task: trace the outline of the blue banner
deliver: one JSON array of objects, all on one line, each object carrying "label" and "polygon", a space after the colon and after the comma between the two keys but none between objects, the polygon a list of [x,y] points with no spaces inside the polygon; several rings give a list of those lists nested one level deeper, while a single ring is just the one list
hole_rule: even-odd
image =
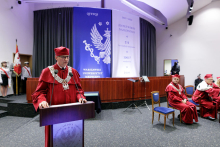
[{"label": "blue banner", "polygon": [[112,34],[111,29],[111,10],[106,9],[78,7],[74,7],[73,24],[73,67],[78,71],[82,78],[102,78],[111,77],[111,38]]}]

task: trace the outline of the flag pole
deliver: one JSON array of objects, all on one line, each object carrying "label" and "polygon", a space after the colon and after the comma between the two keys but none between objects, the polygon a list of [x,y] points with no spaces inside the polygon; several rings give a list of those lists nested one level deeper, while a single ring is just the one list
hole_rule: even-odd
[{"label": "flag pole", "polygon": [[16,95],[18,95],[18,85],[17,74],[16,77]]},{"label": "flag pole", "polygon": [[[16,95],[18,95],[18,77],[16,73]],[[16,48],[17,46],[17,38],[16,40]]]}]

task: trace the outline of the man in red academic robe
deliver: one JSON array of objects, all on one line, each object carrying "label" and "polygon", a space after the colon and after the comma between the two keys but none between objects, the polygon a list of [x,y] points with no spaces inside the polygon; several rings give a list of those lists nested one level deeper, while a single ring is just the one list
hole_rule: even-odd
[{"label": "man in red academic robe", "polygon": [[[74,102],[78,101],[81,103],[87,102],[86,101],[83,90],[82,90],[80,82],[80,76],[76,70],[71,67],[67,66],[67,65],[69,61],[69,49],[65,47],[54,48],[55,54],[55,58],[57,61],[57,63],[44,69],[43,70],[40,76],[38,85],[35,92],[32,94],[33,104],[36,111],[40,108],[44,108],[49,107],[49,104],[54,105],[70,103],[74,103]],[[49,131],[49,126],[45,126],[45,147],[49,147],[50,145],[49,135],[50,129]],[[79,92],[76,88],[75,83],[78,85]],[[54,77],[55,75],[55,80],[54,89],[53,89]],[[52,89],[54,90],[52,97],[52,102],[51,100]],[[70,73],[74,74],[73,75],[72,79],[69,74],[69,73]],[[56,75],[55,72],[57,69],[58,73]],[[75,81],[74,83],[73,77]]]},{"label": "man in red academic robe", "polygon": [[183,92],[183,90],[182,86],[178,84],[180,76],[176,74],[174,75],[172,75],[172,82],[166,87],[165,91],[168,92],[168,101],[171,106],[181,111],[181,117],[183,122],[187,124],[192,124],[194,118],[195,122],[198,122],[198,116],[197,112],[196,107],[194,104],[189,102],[187,97],[186,96]]},{"label": "man in red academic robe", "polygon": [[[197,86],[197,90],[195,91],[194,95],[202,97],[201,98],[202,112],[200,112],[202,115],[202,117],[205,117],[210,119],[213,120],[216,118],[217,110],[219,106],[220,99],[219,94],[220,89],[219,88],[216,84],[213,83],[213,79],[212,74],[208,74],[204,77],[205,81],[203,81]],[[192,99],[197,103],[199,103],[199,97],[197,97],[193,96]]]}]

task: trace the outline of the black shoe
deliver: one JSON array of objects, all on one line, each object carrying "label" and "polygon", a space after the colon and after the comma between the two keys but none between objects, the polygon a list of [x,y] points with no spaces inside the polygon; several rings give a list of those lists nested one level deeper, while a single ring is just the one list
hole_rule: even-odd
[{"label": "black shoe", "polygon": [[213,118],[209,116],[210,117],[206,117],[210,120],[215,120],[215,118]]}]

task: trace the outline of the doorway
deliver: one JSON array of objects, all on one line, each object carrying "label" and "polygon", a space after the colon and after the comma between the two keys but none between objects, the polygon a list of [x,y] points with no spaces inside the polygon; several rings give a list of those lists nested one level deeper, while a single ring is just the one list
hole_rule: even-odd
[{"label": "doorway", "polygon": [[[31,72],[32,75],[32,55],[25,54],[21,54],[19,53],[21,65],[21,67],[24,67],[25,66],[24,62],[27,61],[29,62],[29,65]],[[19,91],[19,93],[24,93],[23,86],[24,86],[24,82],[25,81],[21,80]],[[13,53],[13,60],[14,62],[15,53]]]},{"label": "doorway", "polygon": [[167,76],[171,75],[171,70],[175,62],[178,62],[178,59],[165,59],[164,61],[164,65],[163,70],[164,68],[163,73],[164,71],[163,75],[165,76]]}]

